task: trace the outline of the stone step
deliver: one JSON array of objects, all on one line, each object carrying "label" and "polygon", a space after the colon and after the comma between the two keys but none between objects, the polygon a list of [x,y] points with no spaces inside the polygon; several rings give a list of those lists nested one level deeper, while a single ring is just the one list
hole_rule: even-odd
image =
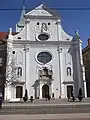
[{"label": "stone step", "polygon": [[88,113],[75,113],[73,114],[40,114],[34,115],[36,114],[32,115],[21,115],[23,114],[19,115],[0,115],[0,120],[90,120],[90,114]]},{"label": "stone step", "polygon": [[38,106],[39,105],[35,106],[2,106],[2,108],[0,112],[0,114],[61,114],[76,113],[89,113],[90,111],[90,105],[86,104],[88,105],[46,105],[42,106],[44,105]]}]

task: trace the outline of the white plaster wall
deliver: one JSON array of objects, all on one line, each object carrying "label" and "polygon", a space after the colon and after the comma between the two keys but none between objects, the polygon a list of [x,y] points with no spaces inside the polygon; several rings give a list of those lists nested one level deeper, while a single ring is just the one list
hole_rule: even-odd
[{"label": "white plaster wall", "polygon": [[[25,26],[20,32],[13,36],[13,40],[25,40],[26,38],[26,33],[27,29],[26,24]],[[21,39],[18,39],[19,36]],[[20,29],[21,29],[21,28],[20,27]]]},{"label": "white plaster wall", "polygon": [[[40,34],[41,32],[41,26],[43,22],[47,24],[47,26],[48,29],[46,33],[48,33],[50,35],[50,39],[47,41],[58,41],[57,34],[57,27],[56,20],[46,20],[36,19],[34,20],[30,20],[29,24],[27,24],[27,40],[34,41],[36,41],[36,36]],[[37,22],[39,22],[39,25],[37,25]],[[50,24],[49,26],[48,24],[49,22]]]},{"label": "white plaster wall", "polygon": [[[49,45],[49,49],[46,45],[46,47],[44,46],[40,47],[36,46],[38,47],[32,47],[31,45],[30,50],[30,54],[29,52],[30,58],[29,65],[30,67],[29,77],[30,76],[29,82],[30,80],[29,86],[30,84],[29,92],[31,96],[33,94],[34,96],[34,92],[33,87],[31,87],[34,83],[37,78],[38,80],[37,75],[37,66],[39,66],[41,65],[37,63],[39,62],[36,62],[35,56],[36,58],[37,53],[44,51],[47,51],[52,53],[53,54],[53,58],[51,62],[45,65],[49,66],[52,65],[53,67],[53,77],[54,81],[52,82],[53,84],[53,91],[55,95],[55,98],[59,98],[60,94],[60,83],[59,70],[59,66],[58,55],[57,46],[55,47],[51,47],[51,49]],[[68,82],[72,81],[73,83],[73,69],[72,60],[72,56],[71,59],[71,64],[65,64],[65,53],[67,53],[69,48],[66,49],[62,47],[62,51],[61,55],[62,54],[60,59],[61,61],[60,60],[61,64],[61,71],[60,69],[61,75],[61,83],[62,83],[61,87],[62,93],[62,97],[66,97],[67,95],[66,87],[65,86],[63,83],[64,81],[68,81]],[[72,72],[71,76],[67,76],[67,67],[71,67],[71,74]],[[69,85],[71,84],[67,84],[66,86]],[[73,85],[72,83],[71,85]]]},{"label": "white plaster wall", "polygon": [[[58,56],[56,47],[52,48],[46,48],[48,47],[44,48],[46,47],[42,48],[44,47],[38,48],[33,48],[31,47],[30,51],[29,55],[30,53],[30,61],[29,62],[30,70],[29,75],[30,73],[29,84],[30,86],[29,91],[30,95],[34,95],[34,90],[32,86],[37,79],[38,79],[37,76],[37,69],[36,71],[37,67],[37,66],[41,66],[36,62],[35,56],[36,58],[36,54],[42,51],[48,51],[52,53],[53,57],[51,62],[47,64],[47,66],[50,65],[48,66],[53,65],[53,80],[54,78],[53,85],[53,89],[55,96],[55,97],[59,98],[60,91],[59,78],[58,62]],[[59,90],[56,90],[57,89]]]},{"label": "white plaster wall", "polygon": [[[51,46],[51,47],[46,45],[42,46],[44,45],[38,46],[37,44],[36,46],[31,45],[30,44],[29,49],[26,53],[26,82],[27,80],[26,85],[27,90],[28,88],[28,95],[31,96],[31,95],[35,96],[35,92],[33,87],[32,87],[34,83],[38,78],[37,70],[37,66],[43,66],[37,63],[39,62],[36,61],[36,57],[37,53],[44,51],[50,52],[53,56],[53,58],[51,62],[45,65],[49,66],[52,65],[53,67],[53,77],[54,81],[52,82],[53,84],[53,90],[55,97],[55,98],[59,98],[60,94],[60,84],[59,69],[59,60],[58,55],[57,46]],[[65,54],[67,54],[69,48],[67,47],[68,48],[61,47],[62,49],[62,53],[61,53],[62,55],[60,56],[61,70],[60,69],[61,73],[61,83],[63,83],[65,81],[73,81],[73,74],[72,61],[71,59],[71,64],[68,65],[65,60],[65,59],[69,59],[67,58],[65,58]],[[13,49],[16,50],[16,53],[21,50],[23,52],[24,52],[23,55],[23,80],[25,80],[25,52],[23,50],[23,48],[17,48]],[[66,95],[66,88],[64,84],[61,85],[62,93],[62,97],[66,97],[67,93]],[[69,80],[67,74],[67,68],[68,66],[71,67],[72,71],[72,76],[70,76]]]},{"label": "white plaster wall", "polygon": [[[62,82],[67,81],[73,81],[73,65],[72,56],[69,51],[70,47],[65,47],[67,48],[63,48],[62,52],[63,50],[63,65],[64,79],[63,78],[64,81]],[[71,76],[67,76],[67,67],[70,67],[71,69]]]},{"label": "white plaster wall", "polygon": [[[15,54],[13,54],[15,59],[15,65],[16,67],[21,67],[22,68],[22,76],[21,79],[23,82],[25,79],[24,77],[26,76],[24,74],[25,74],[24,69],[25,69],[25,52],[23,47],[21,47],[21,45],[19,45],[16,47],[16,45],[14,46],[13,51],[15,51]],[[21,55],[19,53],[21,53]],[[23,57],[21,58],[21,57]],[[22,56],[21,56],[22,55]]]},{"label": "white plaster wall", "polygon": [[[17,72],[16,72],[16,79],[14,79],[14,81],[20,81],[20,82],[25,82],[25,51],[23,51],[24,48],[22,46],[17,44],[17,45],[14,45],[13,51],[15,51],[15,54],[12,55],[14,56],[15,59],[15,67],[17,68],[17,67],[21,67],[22,68],[22,77],[20,77],[18,79]],[[13,87],[11,88],[11,98],[16,98],[16,86],[23,86],[23,97],[25,93],[25,84],[24,85],[16,84],[15,87]],[[22,58],[21,57],[20,55],[18,55],[20,53],[22,54]],[[27,60],[27,63],[28,63],[28,60]],[[22,62],[19,62],[19,61],[22,61]],[[27,56],[29,56],[27,55]],[[21,60],[22,59],[22,60]]]},{"label": "white plaster wall", "polygon": [[[21,52],[23,56],[23,60],[22,63],[18,62],[22,59],[18,56],[18,57],[16,61],[16,66],[18,67],[22,67],[23,73],[23,77],[22,75],[21,80],[25,81],[25,54],[26,56],[26,83],[23,87],[23,91],[25,91],[25,89],[28,89],[28,94],[29,96],[33,95],[33,97],[35,96],[35,92],[33,87],[32,87],[37,79],[38,79],[37,70],[37,66],[41,66],[40,65],[36,60],[35,58],[37,53],[41,52],[42,51],[47,51],[51,52],[53,56],[52,61],[46,64],[48,66],[52,65],[53,66],[52,71],[53,69],[53,77],[54,81],[52,81],[52,88],[53,88],[52,92],[54,92],[55,98],[59,98],[60,94],[60,78],[61,80],[61,97],[66,97],[67,95],[67,85],[74,85],[71,83],[63,84],[63,82],[73,82],[74,80],[76,87],[75,89],[77,93],[78,87],[79,86],[80,86],[80,84],[82,76],[80,76],[80,63],[83,64],[82,62],[82,58],[81,47],[78,43],[76,46],[77,48],[75,48],[75,44],[74,43],[71,47],[70,45],[64,45],[66,40],[66,44],[67,44],[67,41],[71,41],[73,37],[72,36],[67,34],[62,28],[60,19],[55,20],[53,19],[27,19],[26,21],[27,23],[21,32],[20,32],[12,37],[12,34],[11,36],[9,35],[10,39],[15,41],[16,40],[21,41],[25,40],[26,41],[36,41],[38,40],[37,37],[41,32],[41,27],[42,23],[46,23],[47,25],[47,29],[46,34],[47,32],[50,36],[51,37],[47,40],[50,41],[64,41],[62,46],[61,44],[60,47],[61,49],[62,47],[62,53],[61,51],[60,56],[58,55],[57,46],[55,45],[36,45],[28,44],[28,46],[29,50],[24,51],[24,44],[23,42],[20,46],[17,42],[16,46],[15,44],[13,50],[14,51],[17,53],[14,56],[19,52]],[[38,7],[42,10],[38,11],[36,9],[31,11],[32,12],[29,12],[25,15],[35,15],[39,16],[43,15],[44,16],[52,16],[52,15],[42,9],[42,5]],[[67,76],[67,67],[71,67],[71,76]],[[60,71],[59,69],[59,58],[60,60]],[[15,87],[12,91],[12,93],[15,92]],[[9,89],[8,91],[11,97],[11,93]],[[40,89],[42,89],[42,85],[44,84],[41,84]],[[71,52],[72,53],[70,57],[69,52]],[[76,55],[76,52],[78,48],[78,52]],[[21,39],[18,39],[18,37],[21,37]],[[78,56],[81,56],[81,60],[80,62],[80,57]],[[43,92],[39,93],[37,94],[43,94],[41,93]],[[36,24],[39,22],[39,25]],[[47,24],[50,23],[50,25]],[[73,46],[73,50],[72,49]],[[79,83],[79,85],[77,84]],[[80,50],[80,53],[79,51]],[[60,72],[60,75],[59,73]],[[24,92],[23,93],[24,95]],[[15,94],[14,95],[15,97]],[[80,49],[79,48],[80,47]]]}]

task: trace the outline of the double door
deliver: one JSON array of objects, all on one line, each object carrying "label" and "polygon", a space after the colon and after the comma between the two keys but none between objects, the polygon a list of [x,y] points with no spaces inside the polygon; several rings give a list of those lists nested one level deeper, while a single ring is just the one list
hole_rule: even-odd
[{"label": "double door", "polygon": [[23,96],[23,87],[21,86],[16,86],[16,98],[22,98]]}]

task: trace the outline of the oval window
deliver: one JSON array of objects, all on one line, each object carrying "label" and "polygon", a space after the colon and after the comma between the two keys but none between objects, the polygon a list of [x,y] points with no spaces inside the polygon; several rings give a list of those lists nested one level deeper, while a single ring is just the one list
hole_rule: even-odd
[{"label": "oval window", "polygon": [[37,60],[42,63],[45,64],[51,61],[52,59],[52,55],[50,53],[46,52],[40,52],[37,56]]},{"label": "oval window", "polygon": [[40,34],[38,37],[39,40],[48,40],[49,39],[49,35],[45,34]]}]

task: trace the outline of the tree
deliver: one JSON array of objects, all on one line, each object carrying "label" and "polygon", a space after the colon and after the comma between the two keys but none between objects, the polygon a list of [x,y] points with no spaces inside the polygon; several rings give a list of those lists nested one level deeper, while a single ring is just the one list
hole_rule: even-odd
[{"label": "tree", "polygon": [[25,93],[25,94],[23,98],[23,99],[25,103],[28,99],[28,92],[26,88]]},{"label": "tree", "polygon": [[7,42],[7,48],[6,61],[6,72],[5,76],[6,78],[4,86],[5,86],[5,99],[10,99],[11,97],[11,86],[14,86],[13,82],[14,83],[13,81],[16,80],[16,71],[15,60],[15,56],[13,54],[13,47],[11,42]]},{"label": "tree", "polygon": [[[6,82],[5,82],[5,87],[7,87],[8,85],[12,85],[13,81],[17,79],[17,73],[16,72],[17,71],[17,67],[15,66],[15,58],[14,58],[13,54],[11,54],[12,56],[9,55],[9,56],[8,56],[8,54],[7,55],[8,56],[7,58],[7,65],[6,65]],[[8,57],[10,57],[8,58]],[[10,54],[10,53],[9,53]]]}]

